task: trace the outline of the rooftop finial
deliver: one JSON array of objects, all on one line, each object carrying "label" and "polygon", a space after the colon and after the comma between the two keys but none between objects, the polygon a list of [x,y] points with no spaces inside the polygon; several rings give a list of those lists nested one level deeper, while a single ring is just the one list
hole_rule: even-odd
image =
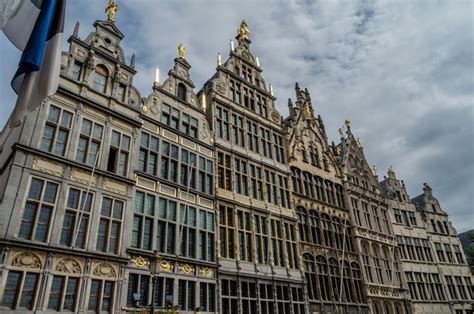
[{"label": "rooftop finial", "polygon": [[81,21],[77,20],[74,28],[73,35],[73,36],[78,37],[79,30],[80,24],[80,22]]},{"label": "rooftop finial", "polygon": [[242,21],[239,28],[237,30],[237,37],[236,37],[240,45],[244,46],[244,45],[250,41],[250,38],[251,34],[248,28],[248,26],[245,20],[242,20]]},{"label": "rooftop finial", "polygon": [[377,168],[375,164],[374,164],[372,168],[373,174],[376,175],[377,175]]},{"label": "rooftop finial", "polygon": [[106,4],[105,13],[107,13],[107,20],[114,23],[116,14],[119,8],[119,7],[115,2],[115,0],[109,0],[107,6]]},{"label": "rooftop finial", "polygon": [[184,59],[185,57],[185,47],[181,42],[178,47],[178,57]]}]

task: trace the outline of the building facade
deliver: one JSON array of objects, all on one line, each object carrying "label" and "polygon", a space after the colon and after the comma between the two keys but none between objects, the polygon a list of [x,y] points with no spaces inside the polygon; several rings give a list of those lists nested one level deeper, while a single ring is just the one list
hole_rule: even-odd
[{"label": "building facade", "polygon": [[381,183],[384,193],[389,200],[390,204],[392,223],[401,257],[403,269],[407,282],[415,313],[464,313],[472,311],[474,292],[472,284],[472,278],[456,232],[448,220],[448,216],[442,209],[437,199],[433,196],[431,188],[425,183],[422,194],[410,200],[403,181],[398,180],[394,171],[390,168],[387,175]]},{"label": "building facade", "polygon": [[288,158],[292,176],[292,207],[296,209],[298,219],[299,241],[303,263],[302,272],[306,281],[305,291],[310,313],[368,313],[366,294],[363,288],[360,262],[358,253],[355,249],[352,233],[353,227],[344,199],[343,186],[343,176],[335,158],[333,148],[328,143],[323,122],[320,116],[315,117],[310,95],[307,89],[303,90],[296,84],[296,100],[294,104],[289,99],[289,117],[285,120],[288,142]]},{"label": "building facade", "polygon": [[[62,54],[59,90],[27,115],[20,127],[10,127],[9,120],[0,136],[0,313],[38,313],[61,312],[120,313],[147,311],[153,306],[158,313],[251,313],[274,314],[329,313],[471,313],[473,293],[472,281],[455,232],[427,185],[422,195],[410,200],[403,186],[392,174],[379,185],[367,164],[362,149],[349,131],[339,146],[329,145],[321,116],[315,116],[309,92],[296,86],[296,101],[289,103],[289,116],[285,118],[278,112],[271,86],[265,82],[259,60],[251,52],[248,25],[242,21],[225,62],[218,54],[216,71],[196,95],[184,46],[180,44],[173,66],[162,83],[157,73],[148,96],[143,98],[134,84],[135,56],[126,62],[121,43],[124,36],[114,23],[116,8],[112,0],[107,20],[94,22],[92,31],[83,39],[79,37],[79,22],[68,40],[69,50]],[[419,243],[423,245],[410,248],[409,243]],[[423,262],[413,254],[423,254]]]}]

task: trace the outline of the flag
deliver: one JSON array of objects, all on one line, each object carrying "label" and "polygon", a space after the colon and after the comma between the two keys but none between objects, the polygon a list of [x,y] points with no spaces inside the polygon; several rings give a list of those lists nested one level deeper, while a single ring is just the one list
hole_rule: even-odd
[{"label": "flag", "polygon": [[[8,21],[4,22],[3,31],[16,47],[24,50],[17,70],[11,83],[13,89],[18,95],[17,101],[9,123],[10,127],[20,126],[22,120],[27,113],[39,106],[46,97],[55,93],[59,83],[59,78],[61,54],[61,47],[65,10],[65,0],[23,0],[18,8],[12,7],[10,11],[15,11]],[[34,27],[30,27],[35,16]]]}]

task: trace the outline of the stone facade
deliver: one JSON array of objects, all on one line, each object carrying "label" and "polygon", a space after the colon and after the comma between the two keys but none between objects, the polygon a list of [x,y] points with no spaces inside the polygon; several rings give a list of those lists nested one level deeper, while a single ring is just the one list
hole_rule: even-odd
[{"label": "stone facade", "polygon": [[[86,312],[95,313],[120,313],[142,311],[153,302],[158,312],[295,314],[308,313],[470,313],[473,295],[472,280],[455,232],[427,185],[422,195],[411,201],[392,171],[381,184],[368,166],[361,146],[348,128],[339,145],[329,144],[321,116],[315,116],[309,92],[296,86],[296,101],[289,101],[289,116],[285,119],[276,111],[276,99],[263,77],[259,61],[251,52],[248,25],[243,21],[238,31],[236,48],[232,43],[227,61],[218,57],[216,72],[196,94],[184,48],[181,44],[174,65],[162,83],[156,78],[149,95],[143,98],[134,86],[135,56],[127,63],[120,43],[124,36],[112,20],[94,22],[94,30],[84,40],[78,37],[79,23],[69,39],[69,51],[62,54],[59,90],[27,116],[20,127],[10,128],[9,121],[0,135],[0,313]],[[160,255],[156,274],[151,267],[156,253]]]}]

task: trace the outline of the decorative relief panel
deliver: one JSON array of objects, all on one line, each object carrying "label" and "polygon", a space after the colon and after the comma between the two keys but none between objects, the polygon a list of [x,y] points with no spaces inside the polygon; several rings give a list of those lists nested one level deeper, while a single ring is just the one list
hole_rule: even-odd
[{"label": "decorative relief panel", "polygon": [[21,253],[17,255],[16,255],[11,264],[13,266],[18,267],[22,267],[36,269],[40,269],[42,268],[42,264],[40,258],[36,255],[32,253],[28,252],[24,252],[26,253]]},{"label": "decorative relief panel", "polygon": [[81,274],[81,268],[79,262],[71,258],[67,257],[68,258],[64,258],[59,261],[56,267],[56,271],[73,274]]},{"label": "decorative relief panel", "polygon": [[41,158],[35,157],[33,165],[33,169],[41,171],[45,173],[57,176],[63,176],[64,170],[64,166],[53,162],[47,161]]},{"label": "decorative relief panel", "polygon": [[106,190],[120,194],[125,195],[127,194],[127,185],[114,180],[108,179],[110,178],[105,178],[104,182],[104,186]]},{"label": "decorative relief panel", "polygon": [[199,270],[199,274],[200,276],[209,278],[214,276],[214,270],[212,268],[206,267],[200,267]]},{"label": "decorative relief panel", "polygon": [[178,269],[181,273],[188,275],[193,275],[195,271],[195,268],[192,266],[188,264],[179,264]]},{"label": "decorative relief panel", "polygon": [[160,263],[160,271],[163,272],[172,272],[172,270],[173,266],[171,262],[166,260],[162,260]]},{"label": "decorative relief panel", "polygon": [[115,278],[116,276],[116,272],[115,268],[111,265],[106,263],[100,263],[94,268],[93,275],[103,277]]},{"label": "decorative relief panel", "polygon": [[140,256],[136,256],[132,258],[131,261],[135,266],[139,268],[143,268],[149,266],[150,264],[149,260]]}]

